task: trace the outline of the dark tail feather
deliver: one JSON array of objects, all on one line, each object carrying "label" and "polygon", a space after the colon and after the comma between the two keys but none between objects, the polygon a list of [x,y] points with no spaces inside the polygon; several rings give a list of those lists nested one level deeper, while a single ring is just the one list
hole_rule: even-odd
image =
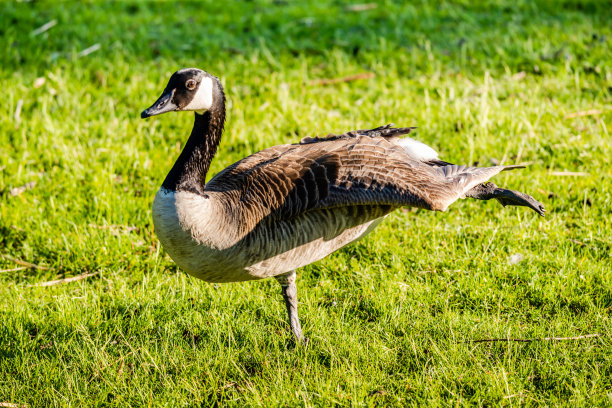
[{"label": "dark tail feather", "polygon": [[406,135],[410,133],[414,129],[417,127],[397,128],[393,128],[394,124],[389,124],[372,129],[362,130],[357,130],[348,133],[353,134],[374,137],[393,137],[397,136]]},{"label": "dark tail feather", "polygon": [[305,144],[316,143],[324,141],[329,141],[346,138],[362,136],[377,137],[383,137],[387,138],[409,134],[416,127],[400,128],[392,128],[393,124],[389,124],[372,129],[356,130],[339,135],[329,134],[324,137],[306,137],[300,140],[300,144]]},{"label": "dark tail feather", "polygon": [[503,206],[525,206],[530,208],[543,217],[545,213],[545,209],[542,203],[527,194],[512,190],[505,189],[497,187],[494,183],[487,183],[478,185],[469,191],[465,196],[481,200],[497,199]]}]

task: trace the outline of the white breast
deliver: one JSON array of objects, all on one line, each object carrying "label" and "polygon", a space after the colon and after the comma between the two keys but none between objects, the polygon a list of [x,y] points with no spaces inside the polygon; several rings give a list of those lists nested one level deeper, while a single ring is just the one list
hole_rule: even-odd
[{"label": "white breast", "polygon": [[220,213],[212,201],[199,195],[188,192],[175,192],[162,187],[158,192],[153,202],[153,220],[156,233],[164,248],[175,262],[188,273],[206,281],[245,280],[249,277],[234,276],[244,273],[244,269],[232,262],[227,256],[226,249],[233,246],[232,233],[228,231],[228,223],[224,221],[224,214]]},{"label": "white breast", "polygon": [[274,276],[309,264],[366,235],[382,220],[383,213],[372,219],[367,217],[351,220],[348,208],[320,211],[289,221],[280,221],[275,224],[263,223],[245,235],[240,218],[237,213],[229,212],[219,197],[208,198],[188,192],[174,192],[161,187],[153,201],[153,219],[156,233],[164,248],[175,262],[189,274],[209,282],[231,282],[258,279]]}]

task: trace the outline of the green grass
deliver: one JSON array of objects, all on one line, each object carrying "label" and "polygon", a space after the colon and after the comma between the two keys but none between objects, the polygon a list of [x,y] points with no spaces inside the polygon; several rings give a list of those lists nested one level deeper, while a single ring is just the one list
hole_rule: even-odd
[{"label": "green grass", "polygon": [[[350,12],[342,0],[301,6],[292,2],[198,3],[3,3],[0,9],[0,261],[0,402],[34,407],[69,406],[607,406],[612,405],[611,137],[612,111],[612,3],[603,1],[459,1],[402,4],[387,1],[368,11]],[[273,280],[219,285],[199,281],[178,270],[155,239],[150,212],[153,197],[187,137],[193,116],[173,113],[143,122],[138,114],[158,97],[171,73],[185,66],[197,66],[221,77],[227,91],[229,115],[225,133],[212,173],[259,149],[313,135],[393,124],[419,127],[415,137],[437,149],[445,160],[460,163],[532,163],[527,169],[497,176],[496,184],[534,194],[549,209],[545,219],[524,209],[503,208],[494,202],[459,201],[445,213],[396,211],[369,237],[299,271],[298,284],[302,324],[310,342],[308,348],[293,348],[278,285]],[[567,337],[596,333],[600,337],[569,341],[472,343],[477,339]],[[373,78],[328,86],[310,85],[311,80],[342,77],[365,72],[376,73]],[[44,288],[36,284],[89,272],[99,274],[84,280]],[[6,255],[49,268],[22,269]],[[58,24],[38,36],[30,33],[52,19]],[[12,189],[35,181],[36,185],[20,194],[11,194]],[[567,118],[568,114],[593,109],[597,114]],[[85,56],[81,52],[97,43],[100,49]],[[559,176],[562,171],[583,172],[578,176]],[[517,264],[508,260],[517,253],[523,257]]]}]

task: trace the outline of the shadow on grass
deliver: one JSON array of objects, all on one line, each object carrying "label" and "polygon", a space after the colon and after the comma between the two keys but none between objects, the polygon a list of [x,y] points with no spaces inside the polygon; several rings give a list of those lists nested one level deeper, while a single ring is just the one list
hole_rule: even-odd
[{"label": "shadow on grass", "polygon": [[[203,66],[209,66],[220,60],[227,62],[238,57],[249,58],[256,54],[277,68],[280,59],[304,55],[326,56],[332,50],[338,50],[354,59],[368,54],[380,60],[386,54],[415,53],[410,62],[420,69],[427,69],[431,55],[464,67],[474,65],[474,60],[489,59],[486,63],[495,66],[516,65],[518,69],[562,61],[570,55],[588,59],[593,47],[608,41],[597,29],[606,26],[605,22],[612,14],[608,2],[569,0],[559,2],[550,0],[502,2],[485,1],[475,4],[461,1],[427,2],[408,4],[392,2],[369,3],[361,8],[344,1],[319,2],[306,5],[277,0],[222,4],[218,2],[177,4],[164,2],[146,3],[129,2],[95,4],[63,3],[48,7],[33,3],[5,4],[0,15],[0,41],[5,51],[0,57],[4,70],[39,69],[42,61],[52,65],[68,60],[85,63],[89,51],[111,63],[118,60],[137,60],[143,63],[165,61],[194,61]],[[583,36],[578,42],[569,39],[555,44],[556,33],[570,28],[568,35]],[[44,32],[34,36],[34,30],[50,22],[56,24]]]}]

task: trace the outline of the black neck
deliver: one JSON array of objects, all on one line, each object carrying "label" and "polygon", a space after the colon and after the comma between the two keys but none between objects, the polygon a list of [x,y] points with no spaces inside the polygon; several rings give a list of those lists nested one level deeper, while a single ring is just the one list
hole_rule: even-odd
[{"label": "black neck", "polygon": [[162,185],[165,188],[174,191],[189,191],[197,194],[204,195],[205,179],[212,160],[216,152],[223,132],[225,119],[225,108],[224,100],[218,100],[216,104],[203,114],[196,113],[192,132],[179,157],[170,171]]}]

